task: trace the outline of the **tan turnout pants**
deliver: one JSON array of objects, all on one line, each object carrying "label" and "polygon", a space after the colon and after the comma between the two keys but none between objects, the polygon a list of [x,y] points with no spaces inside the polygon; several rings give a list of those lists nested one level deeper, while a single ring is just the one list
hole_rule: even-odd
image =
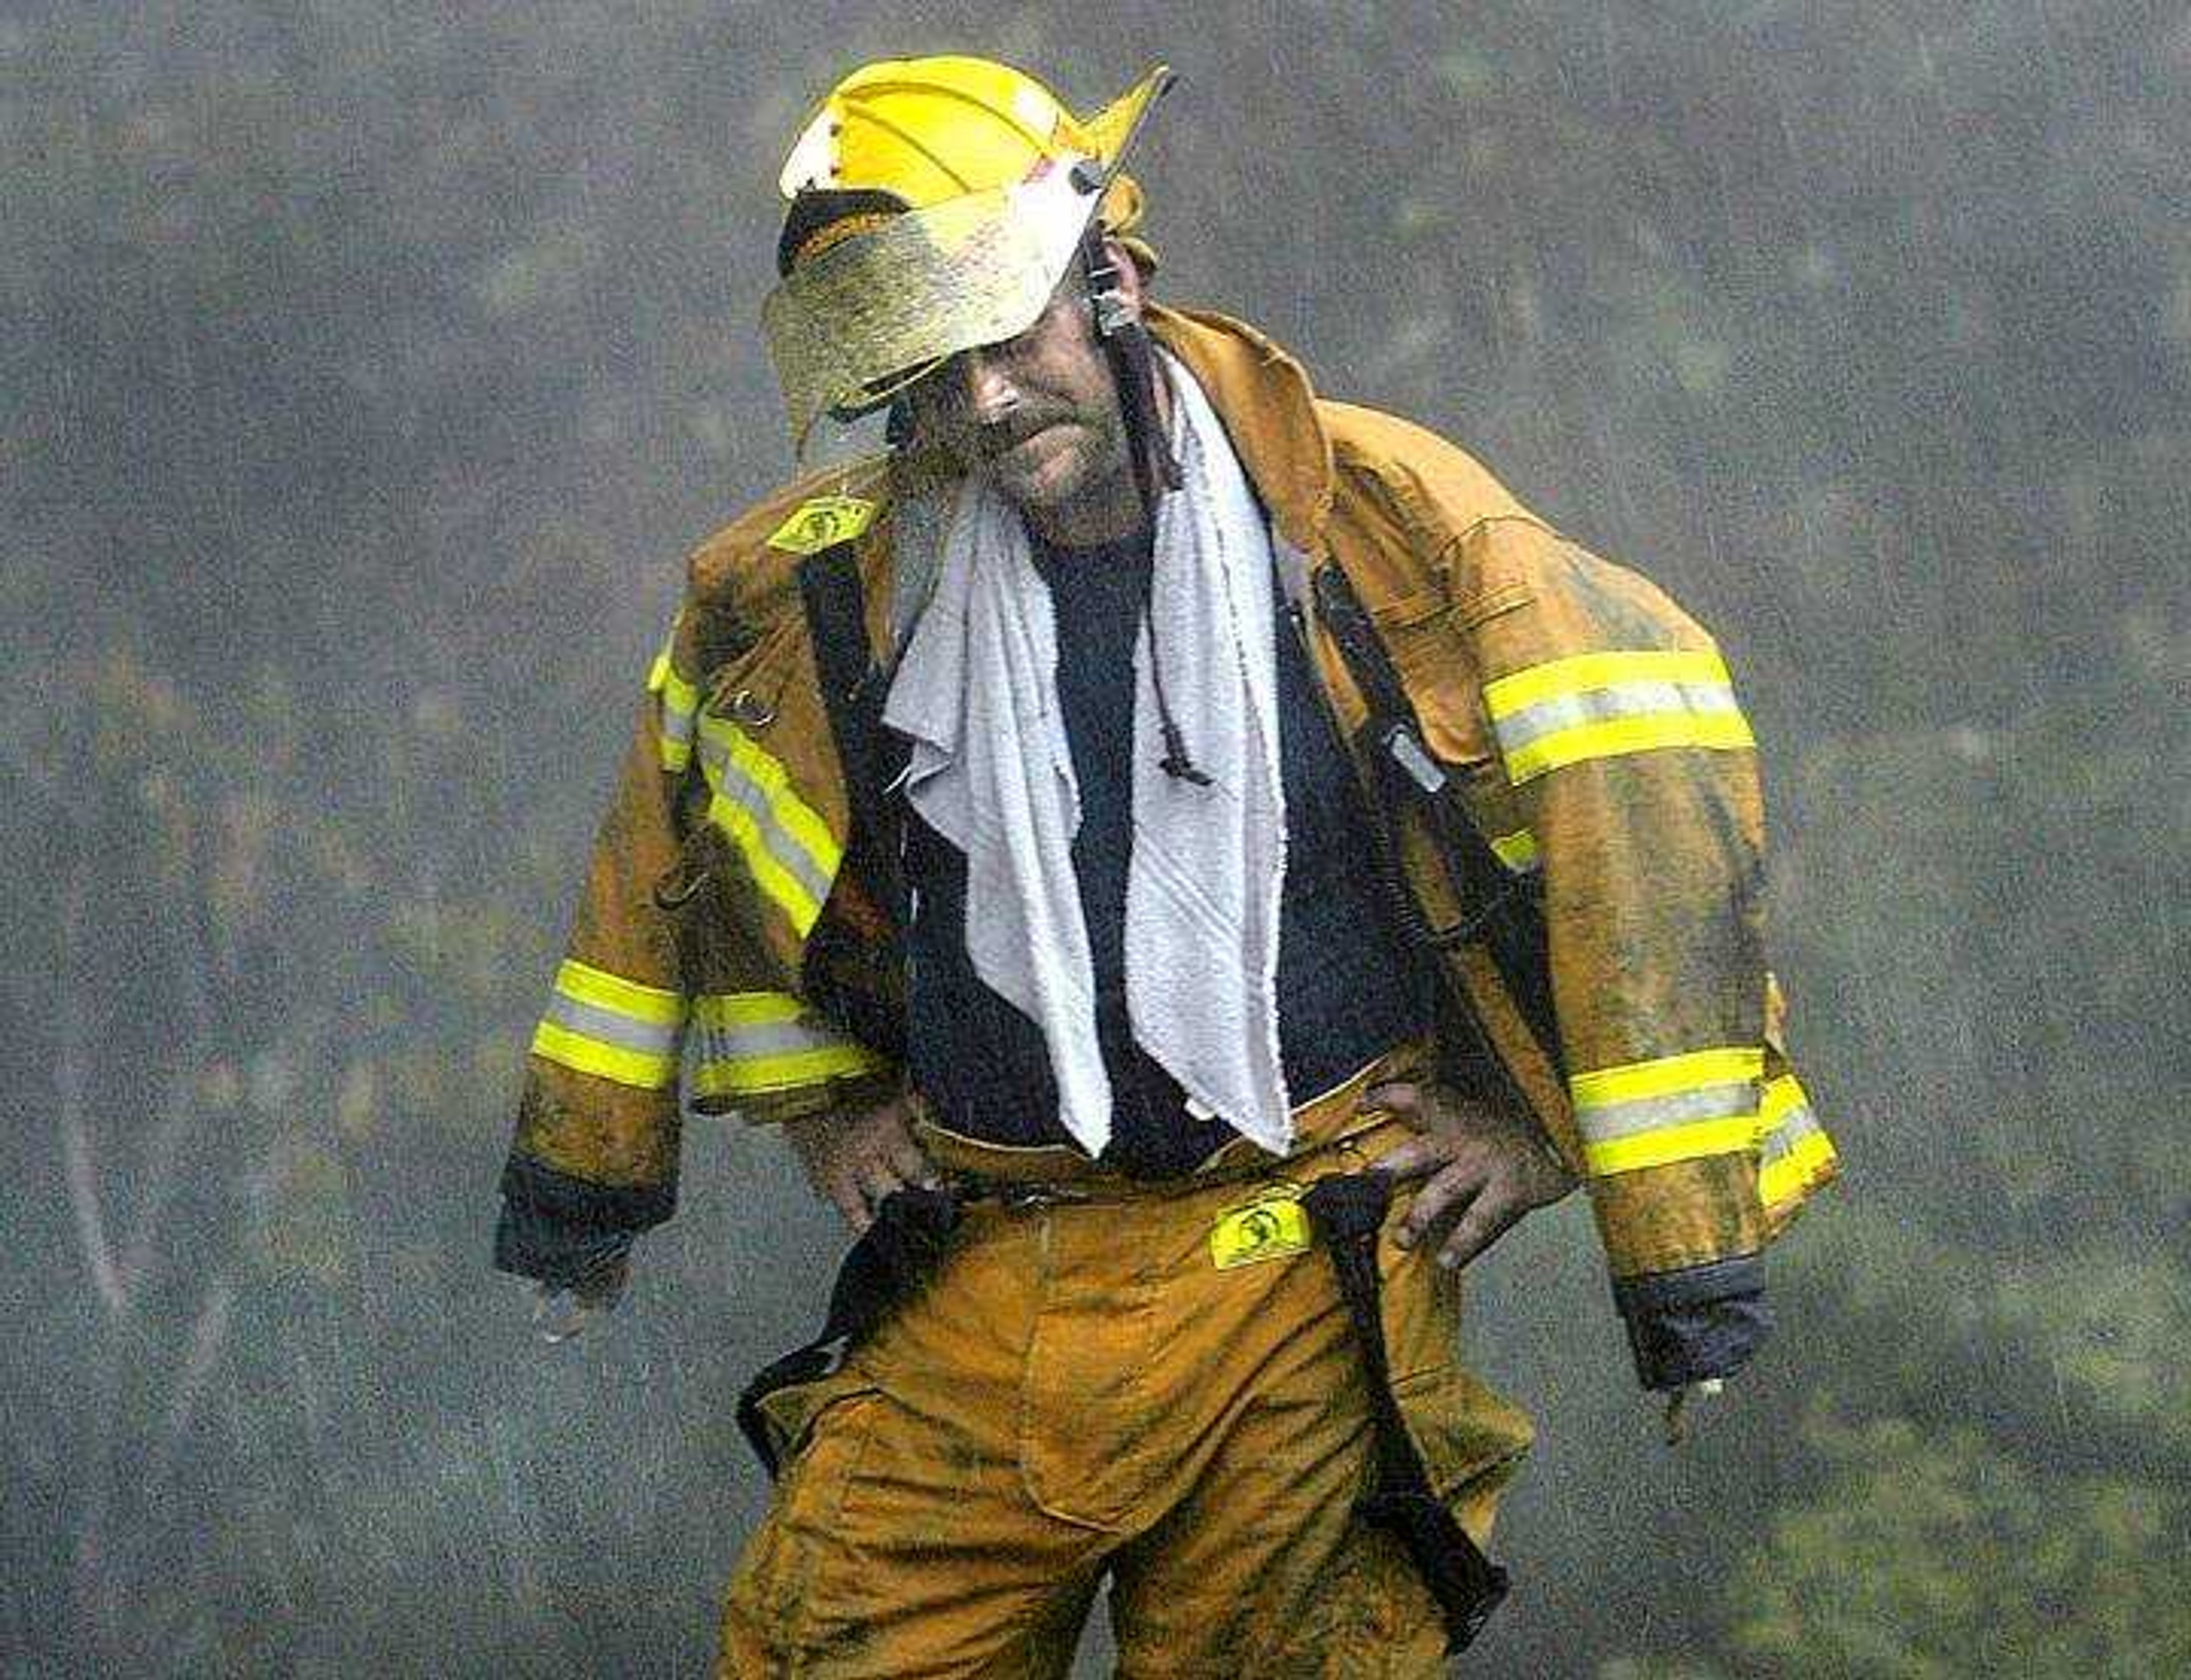
[{"label": "tan turnout pants", "polygon": [[[1276,1187],[1360,1168],[1405,1136],[1397,1121],[1356,1112],[1363,1085],[1400,1071],[1388,1061],[1300,1112],[1298,1153],[1280,1163],[1236,1144],[1194,1179],[1150,1187],[1100,1174],[1062,1151],[993,1150],[936,1133],[924,1140],[945,1167],[1054,1185],[1084,1199],[974,1202],[938,1276],[831,1377],[775,1396],[770,1421],[793,1448],[769,1512],[733,1575],[724,1610],[719,1677],[1064,1676],[1093,1596],[1107,1573],[1122,1676],[1437,1675],[1444,1641],[1435,1605],[1397,1542],[1351,1516],[1370,1467],[1371,1432],[1357,1354],[1325,1253],[1294,1250],[1290,1222],[1246,1214]],[[1499,1493],[1529,1439],[1528,1421],[1457,1365],[1460,1281],[1387,1237],[1380,1244],[1386,1335],[1397,1392],[1436,1485],[1479,1544],[1487,1537]]]}]

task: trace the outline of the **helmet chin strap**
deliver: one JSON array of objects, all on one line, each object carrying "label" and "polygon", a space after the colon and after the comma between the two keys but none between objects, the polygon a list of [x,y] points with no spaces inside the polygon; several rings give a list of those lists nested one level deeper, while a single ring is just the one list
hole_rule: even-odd
[{"label": "helmet chin strap", "polygon": [[[1119,286],[1120,275],[1098,231],[1092,230],[1082,249],[1095,330],[1107,353],[1118,394],[1132,472],[1145,515],[1152,528],[1162,495],[1182,487],[1182,475],[1164,428],[1156,383],[1162,376],[1149,334],[1139,312]],[[1164,752],[1158,764],[1167,777],[1197,786],[1210,786],[1211,777],[1196,764],[1166,696],[1156,618],[1146,597],[1141,609],[1149,641],[1149,664]]]},{"label": "helmet chin strap", "polygon": [[1164,427],[1156,382],[1161,378],[1150,336],[1138,310],[1119,286],[1120,274],[1100,232],[1092,229],[1081,253],[1096,333],[1106,350],[1118,390],[1132,470],[1146,515],[1152,521],[1162,494],[1181,487],[1181,470]]}]

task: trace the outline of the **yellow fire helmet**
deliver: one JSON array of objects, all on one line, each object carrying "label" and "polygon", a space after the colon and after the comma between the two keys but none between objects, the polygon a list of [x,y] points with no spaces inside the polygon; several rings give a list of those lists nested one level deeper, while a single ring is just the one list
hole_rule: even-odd
[{"label": "yellow fire helmet", "polygon": [[825,97],[788,155],[779,185],[791,208],[782,256],[784,276],[763,305],[763,326],[795,447],[800,450],[821,414],[856,415],[882,404],[955,353],[1016,336],[1038,319],[1065,275],[1099,206],[1113,232],[1130,232],[1141,216],[1140,192],[1118,168],[1148,108],[1173,80],[1161,65],[1091,119],[1078,119],[1033,77],[986,59],[949,56],[873,63],[852,72]]}]

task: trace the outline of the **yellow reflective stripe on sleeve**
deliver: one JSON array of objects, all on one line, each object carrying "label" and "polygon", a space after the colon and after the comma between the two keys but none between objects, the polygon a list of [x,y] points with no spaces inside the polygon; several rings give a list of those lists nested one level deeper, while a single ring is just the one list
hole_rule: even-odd
[{"label": "yellow reflective stripe on sleeve", "polygon": [[1493,838],[1489,843],[1491,849],[1503,864],[1517,874],[1529,873],[1539,868],[1541,862],[1538,843],[1533,832],[1527,829]]},{"label": "yellow reflective stripe on sleeve", "polygon": [[675,1052],[652,1053],[631,1050],[571,1030],[551,1019],[543,1019],[537,1027],[531,1049],[535,1055],[575,1071],[643,1090],[666,1090],[675,1085],[678,1061]]},{"label": "yellow reflective stripe on sleeve", "polygon": [[650,669],[646,686],[649,693],[659,693],[665,680],[673,672],[672,654],[678,630],[681,625],[684,614],[681,607],[672,619],[669,631]]},{"label": "yellow reflective stripe on sleeve", "polygon": [[1818,1121],[1801,1085],[1793,1074],[1784,1074],[1767,1083],[1761,1110],[1760,1198],[1769,1209],[1802,1195],[1828,1176],[1838,1159],[1832,1141]]},{"label": "yellow reflective stripe on sleeve", "polygon": [[1593,1176],[1608,1176],[1693,1159],[1743,1153],[1754,1144],[1755,1117],[1743,1115],[1623,1137],[1603,1143],[1585,1144],[1585,1169]]},{"label": "yellow reflective stripe on sleeve", "polygon": [[663,770],[671,773],[682,772],[690,764],[696,717],[700,702],[699,688],[677,674],[672,658],[673,641],[665,643],[651,668],[647,683],[648,692],[659,697],[660,754]]},{"label": "yellow reflective stripe on sleeve", "polygon": [[[1671,1096],[1698,1089],[1738,1083],[1756,1084],[1762,1076],[1764,1053],[1761,1047],[1729,1045],[1575,1074],[1571,1082],[1577,1107],[1596,1107]],[[1754,1117],[1758,1111],[1756,1092],[1748,1112]]]},{"label": "yellow reflective stripe on sleeve", "polygon": [[694,999],[693,1018],[697,1045],[691,1085],[696,1096],[728,1098],[777,1091],[882,1070],[887,1063],[865,1046],[835,1032],[790,994],[777,993],[709,994]]},{"label": "yellow reflective stripe on sleeve", "polygon": [[572,960],[560,965],[549,1005],[532,1039],[532,1051],[551,1062],[578,1072],[642,1089],[657,1090],[673,1086],[677,1078],[680,1034],[686,1011],[683,1000],[676,991],[646,986]]},{"label": "yellow reflective stripe on sleeve", "polygon": [[1764,1056],[1762,1047],[1722,1047],[1576,1074],[1570,1085],[1587,1169],[1602,1176],[1699,1157],[1744,1151],[1756,1147],[1759,1121],[1759,1089]]},{"label": "yellow reflective stripe on sleeve", "polygon": [[1713,650],[1607,651],[1574,655],[1520,669],[1485,685],[1486,707],[1494,723],[1511,718],[1542,703],[1631,682],[1693,683],[1728,686],[1731,681],[1722,658]]},{"label": "yellow reflective stripe on sleeve", "polygon": [[681,994],[675,989],[650,987],[571,959],[559,965],[555,984],[556,994],[645,1022],[674,1027],[685,1018],[686,1006]]},{"label": "yellow reflective stripe on sleeve", "polygon": [[1760,1165],[1760,1199],[1767,1209],[1777,1208],[1815,1187],[1830,1176],[1838,1160],[1837,1151],[1823,1129],[1811,1130],[1793,1140],[1786,1153]]},{"label": "yellow reflective stripe on sleeve", "polygon": [[1732,749],[1755,744],[1748,725],[1739,710],[1725,663],[1713,651],[1657,651],[1581,654],[1519,670],[1485,686],[1484,699],[1512,783],[1517,785],[1570,763],[1671,747]]},{"label": "yellow reflective stripe on sleeve", "polygon": [[1807,1096],[1794,1073],[1784,1073],[1767,1082],[1762,1090],[1760,1106],[1761,1138],[1767,1137],[1799,1113],[1809,1113]]},{"label": "yellow reflective stripe on sleeve", "polygon": [[782,911],[802,938],[817,919],[841,860],[841,850],[825,822],[792,789],[785,766],[727,720],[703,715],[698,726],[702,766],[712,793],[707,817],[736,844],[760,889]]},{"label": "yellow reflective stripe on sleeve", "polygon": [[733,1030],[798,1021],[810,1013],[805,1005],[794,994],[777,992],[746,992],[699,994],[692,999],[692,1018],[697,1026]]}]

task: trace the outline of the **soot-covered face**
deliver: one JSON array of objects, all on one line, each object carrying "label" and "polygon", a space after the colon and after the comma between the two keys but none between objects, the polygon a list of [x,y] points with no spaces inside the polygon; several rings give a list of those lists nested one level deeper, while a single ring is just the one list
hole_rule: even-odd
[{"label": "soot-covered face", "polygon": [[[956,355],[909,393],[918,436],[946,450],[970,471],[985,475],[1043,536],[1067,544],[1101,542],[1131,531],[1142,519],[1118,396],[1107,356],[1094,329],[1084,276],[1076,263],[1038,321],[1012,339]],[[1119,253],[1123,290],[1138,305],[1141,292],[1132,263]]]}]

